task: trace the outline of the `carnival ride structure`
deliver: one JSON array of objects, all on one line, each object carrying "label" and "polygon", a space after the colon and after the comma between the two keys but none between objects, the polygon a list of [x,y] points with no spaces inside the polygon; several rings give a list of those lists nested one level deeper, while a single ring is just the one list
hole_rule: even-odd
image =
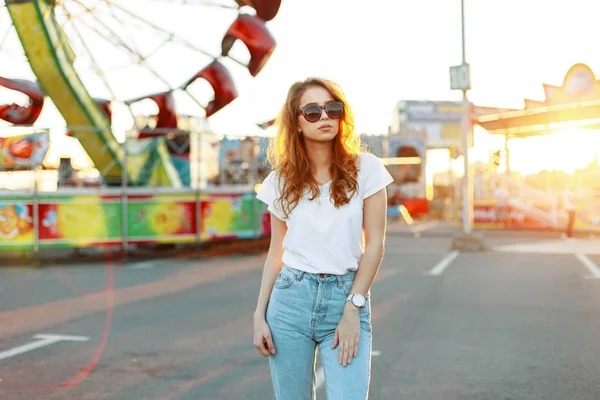
[{"label": "carnival ride structure", "polygon": [[[0,86],[20,93],[28,98],[28,104],[0,104],[0,119],[16,126],[35,124],[42,111],[46,98],[50,98],[66,122],[68,135],[77,138],[108,185],[121,185],[124,181],[130,186],[159,186],[180,187],[189,185],[189,137],[183,144],[173,139],[179,132],[176,97],[181,94],[205,110],[204,117],[210,117],[231,103],[239,94],[226,62],[243,66],[253,78],[258,75],[277,46],[265,23],[276,17],[281,0],[183,1],[124,2],[117,0],[90,1],[82,0],[5,0],[4,6],[10,18],[9,28],[0,39],[0,52],[7,39],[14,31],[37,82],[0,76]],[[184,34],[176,32],[175,25],[161,26],[161,12],[151,8],[158,3],[164,3],[163,13],[172,13],[176,22],[196,6],[234,11],[237,15],[222,37],[219,55],[206,50]],[[139,67],[127,77],[153,76],[165,89],[126,99],[109,75],[120,67],[106,65],[106,47],[119,50],[111,57]],[[116,103],[125,106],[135,124],[137,117],[132,105],[145,101],[153,101],[159,111],[153,116],[154,126],[133,126],[136,136],[118,140],[113,131],[112,106]],[[165,78],[152,61],[162,50],[161,61],[167,68],[175,69],[180,63],[197,70],[186,77],[175,77],[179,84]],[[212,100],[202,103],[190,88],[200,79],[210,86],[213,95]],[[108,98],[93,96],[89,76],[92,71]],[[250,59],[245,63],[231,54],[238,42],[244,44]],[[174,47],[191,52],[193,56],[181,60],[169,59]],[[197,55],[203,56],[206,64],[196,67]],[[132,27],[139,30],[128,35],[123,32]],[[130,81],[121,79],[119,85],[127,85]]]}]

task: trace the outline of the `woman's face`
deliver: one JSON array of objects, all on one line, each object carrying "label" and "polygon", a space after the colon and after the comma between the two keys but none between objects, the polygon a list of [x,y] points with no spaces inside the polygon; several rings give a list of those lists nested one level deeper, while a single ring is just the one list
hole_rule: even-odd
[{"label": "woman's face", "polygon": [[[306,140],[322,142],[330,141],[335,138],[339,130],[339,119],[332,119],[326,114],[325,110],[321,110],[321,118],[315,122],[308,122],[301,113],[298,116],[298,123],[299,129]],[[325,88],[318,86],[314,86],[306,89],[300,99],[299,106],[301,108],[310,105],[324,106],[327,104],[335,101],[331,94]]]}]

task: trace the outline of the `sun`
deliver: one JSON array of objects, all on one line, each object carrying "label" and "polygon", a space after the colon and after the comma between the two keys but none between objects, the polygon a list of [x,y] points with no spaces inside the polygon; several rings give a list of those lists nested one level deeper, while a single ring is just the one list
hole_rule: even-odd
[{"label": "sun", "polygon": [[554,170],[572,174],[578,169],[586,168],[592,162],[598,158],[600,153],[600,131],[571,128],[544,136],[510,140],[509,147],[511,154],[511,169],[526,175],[536,174],[545,170],[550,171]]}]

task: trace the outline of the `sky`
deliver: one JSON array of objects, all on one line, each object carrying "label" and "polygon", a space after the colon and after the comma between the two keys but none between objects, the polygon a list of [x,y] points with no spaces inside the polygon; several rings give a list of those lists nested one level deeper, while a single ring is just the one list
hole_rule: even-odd
[{"label": "sky", "polygon": [[[265,134],[255,124],[273,118],[279,110],[292,83],[310,76],[322,76],[337,82],[345,92],[354,111],[358,133],[387,133],[395,104],[401,100],[459,100],[460,92],[450,90],[449,66],[461,64],[461,17],[459,0],[372,0],[368,2],[353,0],[283,0],[279,14],[266,25],[277,41],[277,48],[264,69],[253,79],[243,67],[226,61],[236,83],[240,97],[210,119],[210,126],[216,133],[232,135]],[[586,63],[600,76],[600,54],[594,46],[594,38],[600,38],[600,28],[594,3],[588,0],[555,1],[531,0],[465,0],[466,57],[472,72],[472,88],[469,99],[478,105],[523,108],[523,98],[544,99],[542,83],[560,85],[568,69],[575,63]],[[114,0],[177,32],[211,52],[218,52],[222,35],[236,15],[229,10],[192,6],[174,7],[180,1],[172,0],[167,4],[170,11],[157,12],[163,0]],[[160,73],[174,83],[184,81],[209,60],[171,52],[170,56],[158,61]],[[131,78],[117,82],[123,94],[129,91],[131,96],[154,90],[155,76],[142,79],[133,72]],[[0,57],[0,74],[11,76],[28,74],[13,57]],[[107,60],[119,60],[118,51],[90,36],[89,44]],[[58,116],[49,106],[40,119],[41,125],[56,125]],[[159,39],[151,36],[135,39],[151,48]],[[182,111],[193,113],[199,111],[188,105],[182,105]],[[244,54],[236,44],[237,54]],[[101,17],[111,19],[109,13]]]},{"label": "sky", "polygon": [[[449,66],[461,64],[461,33],[460,0],[389,1],[317,0],[284,1],[279,15],[268,26],[278,41],[278,48],[266,68],[256,80],[250,82],[236,103],[213,119],[213,127],[242,125],[247,118],[268,118],[285,98],[286,91],[291,83],[310,75],[324,76],[338,82],[347,94],[355,112],[357,128],[360,132],[379,133],[387,131],[394,105],[403,99],[460,99],[461,93],[449,90]],[[465,5],[466,56],[472,70],[472,89],[468,95],[475,104],[522,108],[524,97],[543,99],[542,83],[560,85],[569,67],[578,62],[586,63],[600,75],[600,55],[593,47],[593,37],[600,37],[600,26],[590,9],[590,0],[565,2],[529,0],[466,0]],[[231,121],[239,114],[239,121]]]}]

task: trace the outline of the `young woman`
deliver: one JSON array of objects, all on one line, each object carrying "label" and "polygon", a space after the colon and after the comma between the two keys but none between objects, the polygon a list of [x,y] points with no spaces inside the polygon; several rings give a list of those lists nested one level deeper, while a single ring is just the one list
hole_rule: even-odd
[{"label": "young woman", "polygon": [[385,187],[394,180],[377,157],[361,152],[360,141],[354,130],[352,113],[340,88],[330,80],[310,78],[292,85],[278,119],[278,131],[269,148],[269,157],[273,170],[261,185],[257,197],[267,205],[271,215],[271,241],[263,272],[262,282],[254,318],[254,345],[262,355],[269,359],[276,400],[310,400],[315,398],[315,355],[318,346],[324,371],[327,396],[329,400],[355,400],[368,398],[371,358],[371,332],[370,289],[383,259],[387,203]]}]

